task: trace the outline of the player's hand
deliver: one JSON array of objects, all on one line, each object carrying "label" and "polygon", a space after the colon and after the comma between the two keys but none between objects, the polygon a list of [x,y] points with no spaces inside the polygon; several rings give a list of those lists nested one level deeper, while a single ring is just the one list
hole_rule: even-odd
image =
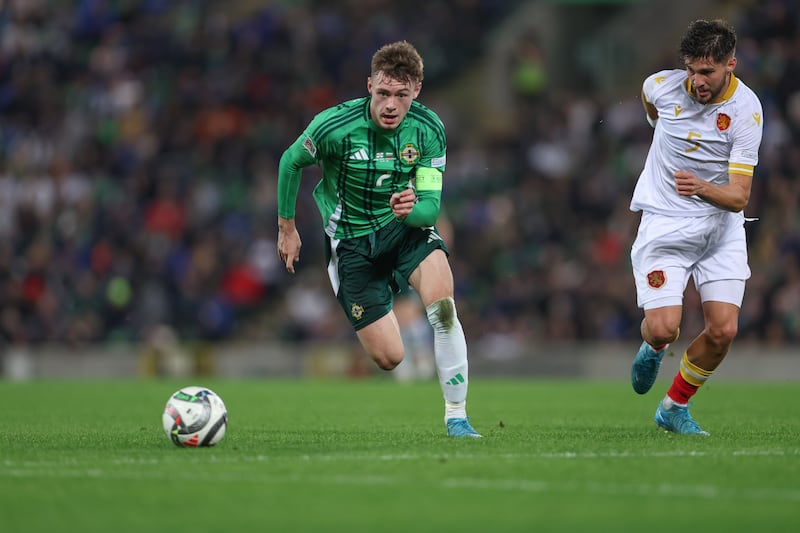
[{"label": "player's hand", "polygon": [[284,262],[287,272],[295,274],[294,263],[299,261],[299,254],[302,244],[300,237],[293,220],[283,219],[279,219],[278,229],[277,248],[280,259]]},{"label": "player's hand", "polygon": [[412,211],[416,201],[416,195],[413,189],[409,188],[391,195],[389,203],[396,218],[403,220]]},{"label": "player's hand", "polygon": [[679,170],[674,172],[677,193],[682,196],[702,196],[703,193],[708,184],[708,183],[702,180],[692,173],[684,170]]}]

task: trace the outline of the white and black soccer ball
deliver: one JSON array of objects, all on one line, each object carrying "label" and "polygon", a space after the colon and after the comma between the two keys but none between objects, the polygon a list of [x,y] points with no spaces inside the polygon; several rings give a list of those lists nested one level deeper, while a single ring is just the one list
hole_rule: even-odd
[{"label": "white and black soccer ball", "polygon": [[165,433],[175,445],[183,447],[199,447],[212,446],[220,442],[226,433],[227,425],[227,410],[222,400],[218,395],[208,388],[196,386],[183,387],[171,395],[164,409],[162,417],[162,422]]}]

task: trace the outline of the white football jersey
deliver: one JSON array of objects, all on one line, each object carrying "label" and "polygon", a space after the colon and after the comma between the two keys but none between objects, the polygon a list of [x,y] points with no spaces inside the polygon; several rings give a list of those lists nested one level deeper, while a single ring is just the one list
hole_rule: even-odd
[{"label": "white football jersey", "polygon": [[684,197],[677,194],[674,175],[675,170],[690,171],[700,178],[718,185],[729,184],[729,172],[752,175],[758,160],[758,152],[762,136],[763,122],[761,103],[753,91],[733,75],[728,89],[718,103],[699,104],[690,93],[691,85],[685,70],[665,70],[649,76],[643,84],[643,95],[646,101],[654,105],[658,111],[653,140],[643,170],[638,179],[630,206],[632,211],[647,211],[666,215],[703,216],[723,210],[696,196]]}]

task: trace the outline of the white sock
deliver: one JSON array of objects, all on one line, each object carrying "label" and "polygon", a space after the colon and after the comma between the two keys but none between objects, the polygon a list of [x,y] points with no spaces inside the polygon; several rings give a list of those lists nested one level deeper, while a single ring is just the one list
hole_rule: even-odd
[{"label": "white sock", "polygon": [[434,354],[436,367],[445,402],[445,418],[466,418],[466,401],[468,385],[468,367],[466,342],[462,326],[458,319],[453,298],[447,297],[433,303],[425,309],[434,333]]},{"label": "white sock", "polygon": [[665,409],[669,409],[674,406],[683,407],[687,407],[687,404],[683,404],[676,402],[671,398],[667,395],[662,401],[662,405],[663,405]]},{"label": "white sock", "polygon": [[466,401],[455,403],[457,402],[453,402],[445,401],[445,421],[451,418],[466,418]]}]

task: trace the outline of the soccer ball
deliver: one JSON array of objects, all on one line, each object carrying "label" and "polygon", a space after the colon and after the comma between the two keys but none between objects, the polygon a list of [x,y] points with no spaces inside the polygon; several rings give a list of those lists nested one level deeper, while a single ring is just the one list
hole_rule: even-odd
[{"label": "soccer ball", "polygon": [[227,427],[227,410],[221,398],[208,388],[196,386],[189,386],[181,389],[172,394],[165,407],[162,417],[162,425],[167,436],[175,445],[183,447],[199,447],[212,446],[219,442],[224,437]]}]

